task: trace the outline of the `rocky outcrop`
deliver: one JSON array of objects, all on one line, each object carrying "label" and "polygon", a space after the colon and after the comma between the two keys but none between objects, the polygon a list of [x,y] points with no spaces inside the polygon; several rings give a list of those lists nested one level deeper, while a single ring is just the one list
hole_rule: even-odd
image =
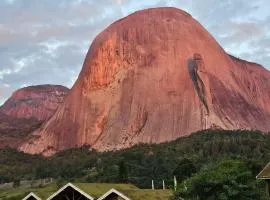
[{"label": "rocky outcrop", "polygon": [[69,90],[69,89],[63,86],[57,85],[38,85],[36,86],[31,86],[20,89],[13,93],[11,97],[5,102],[3,106],[0,107],[0,112],[12,117],[19,118],[24,118],[28,119],[31,118],[35,118],[41,121],[47,120],[49,118],[53,115],[58,105],[62,103]]},{"label": "rocky outcrop", "polygon": [[204,28],[186,12],[173,8],[157,8],[136,12],[114,23],[96,37],[88,52],[81,72],[74,86],[62,105],[58,109],[54,116],[33,133],[31,138],[21,146],[20,150],[31,153],[41,153],[45,155],[50,155],[60,150],[87,144],[100,151],[118,149],[128,147],[138,143],[158,143],[173,140],[199,130],[214,127],[226,129],[258,129],[264,131],[270,131],[270,72],[259,65],[236,59],[228,55]]},{"label": "rocky outcrop", "polygon": [[37,129],[44,121],[49,119],[55,112],[57,108],[63,101],[69,90],[69,89],[63,86],[55,85],[39,85],[37,86],[33,86],[27,87],[20,89],[13,93],[11,97],[0,108],[0,148],[7,146],[15,147],[19,145],[24,138],[30,133]]}]

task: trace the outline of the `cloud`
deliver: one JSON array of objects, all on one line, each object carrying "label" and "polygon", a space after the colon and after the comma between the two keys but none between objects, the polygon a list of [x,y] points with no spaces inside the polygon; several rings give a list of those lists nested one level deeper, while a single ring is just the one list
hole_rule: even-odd
[{"label": "cloud", "polygon": [[228,42],[243,42],[254,39],[259,38],[260,38],[265,35],[263,28],[257,25],[256,23],[252,22],[232,22],[227,25],[227,30],[228,30],[225,36],[220,35],[221,39],[226,39],[230,41]]},{"label": "cloud", "polygon": [[6,98],[2,98],[6,96],[10,96],[12,91],[11,89],[10,91],[10,85],[6,84],[0,84],[0,104],[3,104],[5,99]]},{"label": "cloud", "polygon": [[52,84],[61,84],[71,87],[76,79],[81,69],[87,50],[95,36],[110,24],[116,20],[129,14],[137,10],[153,7],[171,6],[180,8],[188,12],[206,28],[229,53],[237,56],[241,56],[245,59],[256,61],[270,68],[269,52],[270,44],[270,4],[269,0],[246,1],[242,0],[226,0],[222,1],[210,0],[193,0],[189,1],[175,0],[151,0],[147,1],[127,0],[42,0],[38,1],[34,0],[5,0],[0,2],[0,103],[4,101],[12,92],[24,85],[32,85],[49,83]]}]

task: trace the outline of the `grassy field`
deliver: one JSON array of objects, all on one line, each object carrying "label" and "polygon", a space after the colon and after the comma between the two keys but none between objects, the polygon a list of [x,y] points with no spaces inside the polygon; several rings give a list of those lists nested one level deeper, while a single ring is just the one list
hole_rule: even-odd
[{"label": "grassy field", "polygon": [[[113,188],[121,192],[133,200],[142,200],[140,199],[149,200],[164,200],[168,199],[172,194],[172,190],[158,190],[140,189],[133,185],[129,184],[117,184],[95,183],[74,183],[77,187],[96,199],[112,188]],[[37,195],[42,199],[47,199],[51,195],[58,190],[59,186],[54,183],[40,188],[14,188],[10,189],[0,190],[0,200],[20,200],[28,194],[28,193],[33,192]]]}]

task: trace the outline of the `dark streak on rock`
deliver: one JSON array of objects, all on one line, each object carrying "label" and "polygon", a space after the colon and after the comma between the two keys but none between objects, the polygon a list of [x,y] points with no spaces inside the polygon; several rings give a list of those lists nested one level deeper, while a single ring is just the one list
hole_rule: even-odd
[{"label": "dark streak on rock", "polygon": [[200,100],[203,104],[207,111],[207,114],[209,114],[209,110],[207,102],[205,95],[205,86],[203,82],[198,73],[198,69],[200,65],[199,62],[203,62],[200,56],[199,55],[199,59],[197,54],[192,58],[188,59],[188,69],[191,80],[192,79],[195,89]]}]

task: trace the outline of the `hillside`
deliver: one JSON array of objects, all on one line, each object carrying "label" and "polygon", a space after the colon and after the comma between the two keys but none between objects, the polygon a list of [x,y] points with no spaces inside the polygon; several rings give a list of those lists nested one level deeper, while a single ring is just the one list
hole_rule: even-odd
[{"label": "hillside", "polygon": [[[165,180],[167,186],[171,187],[173,176],[178,166],[186,158],[195,168],[194,172],[199,172],[206,169],[210,169],[215,167],[224,160],[232,159],[242,163],[250,173],[251,181],[255,184],[255,177],[270,159],[270,135],[264,135],[259,132],[253,131],[239,131],[208,130],[192,134],[191,136],[185,137],[179,139],[168,143],[147,145],[138,145],[131,148],[114,152],[103,152],[89,151],[89,147],[84,147],[76,149],[72,149],[60,152],[49,158],[45,158],[41,156],[27,154],[10,149],[6,149],[0,150],[0,182],[7,182],[15,181],[19,179],[35,179],[51,177],[60,180],[83,182],[87,182],[130,183],[134,184],[140,188],[151,188],[151,179],[155,180],[155,184],[157,188],[162,188],[162,180]],[[264,185],[262,184],[256,186],[259,191],[264,191]],[[186,178],[190,178],[191,174],[180,173]]]}]

